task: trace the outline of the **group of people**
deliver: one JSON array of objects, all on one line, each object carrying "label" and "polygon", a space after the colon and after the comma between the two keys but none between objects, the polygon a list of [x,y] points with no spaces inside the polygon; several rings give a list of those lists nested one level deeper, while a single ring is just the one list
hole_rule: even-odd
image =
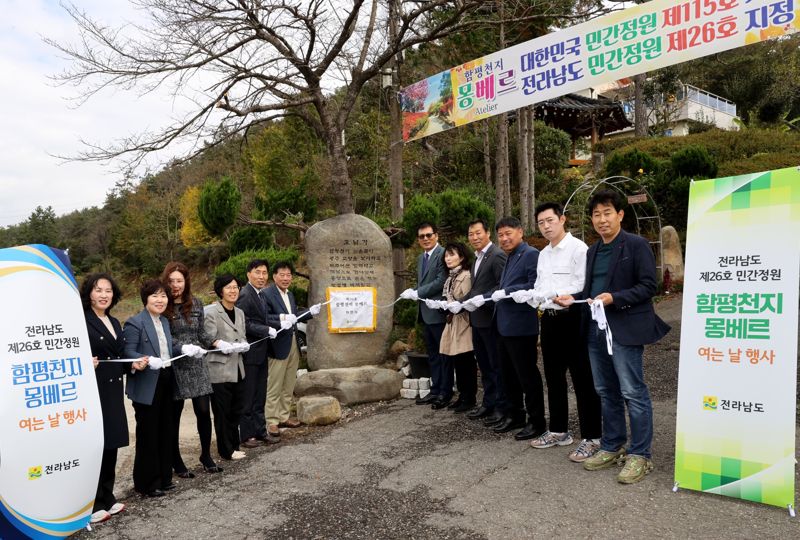
[{"label": "group of people", "polygon": [[[475,258],[462,242],[439,246],[436,225],[425,222],[418,227],[417,238],[422,251],[417,264],[417,288],[404,291],[400,297],[419,301],[418,320],[422,323],[432,379],[430,394],[417,399],[417,404],[464,414],[500,434],[515,431],[516,440],[528,440],[537,450],[574,444],[569,428],[567,370],[575,391],[581,441],[568,457],[590,471],[604,469],[625,461],[616,479],[622,483],[636,483],[652,470],[651,446],[653,433],[652,404],[643,375],[643,346],[655,342],[670,330],[655,313],[652,301],[657,289],[655,258],[647,240],[622,230],[623,199],[616,191],[604,190],[594,193],[588,205],[593,225],[600,239],[590,247],[566,231],[564,210],[558,203],[543,203],[534,210],[537,227],[549,244],[540,252],[526,243],[520,220],[504,216],[494,227],[499,247],[491,241],[488,223],[480,219],[470,222],[467,233]],[[591,320],[589,304],[601,302],[607,325],[613,332],[613,338]],[[549,417],[545,415],[543,383],[538,364],[537,343],[541,344]],[[477,373],[479,368],[483,387],[482,401],[477,403]],[[630,428],[630,443],[626,426],[626,407]],[[459,396],[453,401],[454,383]]]},{"label": "group of people", "polygon": [[290,287],[294,271],[290,262],[279,262],[272,267],[273,285],[269,285],[269,263],[264,260],[252,260],[247,267],[248,283],[242,286],[232,274],[221,275],[213,282],[218,301],[205,307],[192,293],[189,269],[180,262],[168,262],[160,278],[144,281],[139,292],[144,309],[121,325],[109,312],[120,301],[121,291],[110,274],[98,273],[87,276],[80,288],[103,416],[104,444],[99,480],[91,522],[97,524],[124,510],[125,505],[117,501],[113,492],[118,449],[130,444],[123,394],[123,378],[127,379],[124,389],[135,410],[136,430],[133,476],[134,489],[145,497],[160,497],[176,487],[172,475],[187,479],[195,476],[182,460],[179,444],[179,424],[185,401],[190,398],[196,418],[201,451],[199,461],[205,473],[219,473],[224,470],[211,457],[212,412],[219,456],[225,461],[245,458],[243,449],[280,442],[281,427],[294,428],[301,424],[289,414],[300,355],[295,325],[315,315],[315,309],[300,315]]}]

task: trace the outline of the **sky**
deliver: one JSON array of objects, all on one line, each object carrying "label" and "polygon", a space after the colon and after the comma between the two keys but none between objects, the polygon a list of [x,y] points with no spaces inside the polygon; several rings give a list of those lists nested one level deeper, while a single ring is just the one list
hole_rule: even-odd
[{"label": "sky", "polygon": [[[43,41],[44,36],[62,43],[76,43],[78,34],[76,26],[56,0],[0,0],[0,72],[0,227],[24,221],[37,206],[52,206],[58,216],[82,208],[102,205],[108,192],[122,176],[118,171],[119,163],[107,165],[63,160],[53,156],[74,156],[83,148],[80,138],[97,143],[106,143],[164,124],[181,112],[181,104],[174,101],[166,92],[139,97],[135,92],[111,91],[97,95],[80,107],[75,106],[76,88],[56,85],[50,78],[70,65],[59,52]],[[74,4],[97,19],[114,26],[138,20],[139,15],[127,0],[74,0]],[[149,164],[152,169],[170,156],[158,156]]]}]

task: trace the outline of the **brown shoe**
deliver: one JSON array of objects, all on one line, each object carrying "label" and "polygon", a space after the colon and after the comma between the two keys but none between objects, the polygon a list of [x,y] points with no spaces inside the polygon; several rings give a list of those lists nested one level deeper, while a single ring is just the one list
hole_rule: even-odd
[{"label": "brown shoe", "polygon": [[264,443],[255,438],[251,438],[241,443],[241,446],[247,448],[255,448],[260,446]]},{"label": "brown shoe", "polygon": [[284,422],[282,422],[278,425],[281,427],[292,428],[296,428],[301,426],[301,422],[299,420],[295,419],[289,419]]},{"label": "brown shoe", "polygon": [[280,432],[279,425],[275,424],[270,424],[267,429],[268,435],[270,435],[278,437],[280,436]]}]

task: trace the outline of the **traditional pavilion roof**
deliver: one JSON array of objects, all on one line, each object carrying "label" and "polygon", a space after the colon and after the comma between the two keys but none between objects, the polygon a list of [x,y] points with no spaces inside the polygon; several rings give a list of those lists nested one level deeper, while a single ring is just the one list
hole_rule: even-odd
[{"label": "traditional pavilion roof", "polygon": [[623,129],[634,125],[627,119],[622,104],[601,96],[597,99],[590,98],[574,94],[566,95],[539,103],[535,105],[535,113],[536,119],[544,121],[547,125],[566,131],[572,138],[592,136],[593,123],[596,128],[598,136],[602,138],[605,134]]}]

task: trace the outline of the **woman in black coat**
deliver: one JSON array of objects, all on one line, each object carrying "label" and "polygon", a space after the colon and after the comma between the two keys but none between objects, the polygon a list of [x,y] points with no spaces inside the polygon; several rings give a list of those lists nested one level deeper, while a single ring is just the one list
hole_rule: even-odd
[{"label": "woman in black coat", "polygon": [[110,275],[102,273],[88,275],[81,287],[80,294],[84,309],[89,341],[93,357],[103,420],[104,444],[100,473],[91,522],[98,523],[106,520],[125,509],[125,504],[116,501],[113,491],[118,448],[128,446],[129,440],[127,419],[124,404],[123,374],[132,366],[128,363],[104,362],[106,360],[115,360],[123,357],[122,329],[118,320],[109,315],[111,309],[120,299],[120,290]]}]

